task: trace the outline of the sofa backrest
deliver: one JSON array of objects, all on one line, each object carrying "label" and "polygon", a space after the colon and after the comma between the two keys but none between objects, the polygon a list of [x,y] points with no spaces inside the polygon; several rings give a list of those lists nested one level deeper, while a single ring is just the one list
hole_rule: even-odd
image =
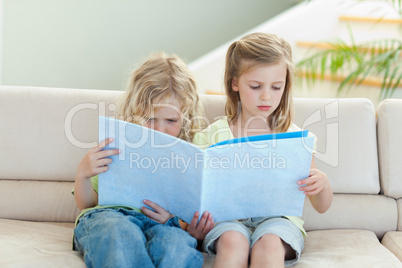
[{"label": "sofa backrest", "polygon": [[[376,118],[375,110],[372,103],[367,99],[322,99],[294,98],[295,110],[295,124],[304,129],[308,129],[317,136],[317,151],[315,157],[317,168],[322,169],[330,178],[333,191],[337,193],[378,194],[380,189],[377,151]],[[202,98],[206,104],[204,108],[208,119],[214,121],[218,118],[224,115],[224,109],[225,97],[221,96],[213,96],[203,95]],[[210,105],[213,100],[217,100],[217,105]]]},{"label": "sofa backrest", "polygon": [[402,117],[402,99],[387,99],[380,103],[377,110],[377,122],[378,144],[380,171],[382,191],[386,195],[397,199],[402,197]]},{"label": "sofa backrest", "polygon": [[381,188],[384,195],[397,199],[398,211],[398,219],[397,230],[402,230],[402,139],[401,141],[402,133],[402,99],[387,99],[380,103],[377,110],[377,124],[378,142],[379,160],[380,166]]},{"label": "sofa backrest", "polygon": [[[98,140],[98,116],[114,116],[115,104],[123,92],[119,91],[89,90],[52,88],[1,86],[0,91],[0,163],[0,218],[6,218],[37,221],[73,222],[79,213],[71,191],[74,186],[76,171],[79,162],[89,149],[95,146]],[[216,114],[223,115],[225,98],[218,96],[210,96],[204,95],[202,99],[203,103],[208,106],[205,110],[207,117],[206,123],[212,123]]]},{"label": "sofa backrest", "polygon": [[310,202],[305,202],[303,214],[306,230],[329,229],[366,229],[374,231],[380,239],[386,231],[396,230],[398,214],[395,199],[380,195],[380,187],[376,127],[376,117],[375,110],[371,102],[366,99],[352,98],[354,99],[295,99],[296,113],[295,123],[304,128],[309,129],[318,136],[317,152],[315,156],[316,166],[328,175],[335,195],[330,209],[325,214],[318,214],[311,206]]},{"label": "sofa backrest", "polygon": [[79,212],[75,204],[74,198],[71,192],[78,164],[89,148],[95,146],[97,139],[97,115],[109,115],[113,114],[109,106],[122,93],[110,91],[45,88],[17,87],[1,86],[0,91],[0,149],[0,218],[7,218],[37,221],[49,221],[70,222],[74,221]]},{"label": "sofa backrest", "polygon": [[367,99],[315,99],[299,98],[295,100],[295,122],[299,127],[311,130],[317,137],[317,151],[315,158],[317,168],[322,170],[327,174],[330,179],[334,193],[378,194],[380,190],[378,166],[375,110],[372,103]]},{"label": "sofa backrest", "polygon": [[[76,169],[80,160],[97,143],[98,129],[97,124],[99,115],[111,116],[114,112],[116,100],[121,96],[122,91],[112,91],[19,87],[1,86],[0,91],[0,148],[0,218],[8,218],[38,221],[49,221],[72,222],[79,213],[71,192],[74,184]],[[295,122],[298,126],[311,130],[318,138],[316,166],[328,174],[335,193],[377,194],[380,190],[377,157],[375,115],[373,104],[365,99],[301,99],[295,98],[296,115]],[[201,95],[201,99],[207,119],[207,124],[224,115],[225,96]],[[324,218],[316,216],[308,207],[305,213],[310,220],[306,221],[307,229],[319,229],[329,225],[334,226],[331,214]],[[340,213],[345,217],[334,225],[340,228],[354,217],[360,217],[347,210],[342,212],[342,207],[335,202],[334,213]],[[390,226],[378,226],[379,233]],[[359,212],[365,214],[365,206]],[[387,218],[392,220],[393,215]]]}]

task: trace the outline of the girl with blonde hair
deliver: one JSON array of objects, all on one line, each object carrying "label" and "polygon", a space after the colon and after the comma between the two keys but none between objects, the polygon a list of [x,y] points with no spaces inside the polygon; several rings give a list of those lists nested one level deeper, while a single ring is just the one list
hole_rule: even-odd
[{"label": "girl with blonde hair", "polygon": [[[195,135],[193,142],[203,148],[224,140],[263,134],[297,131],[301,130],[293,122],[293,101],[291,92],[293,68],[291,47],[285,40],[274,35],[263,33],[252,33],[231,44],[227,52],[224,82],[227,97],[226,112],[227,117],[217,121]],[[303,228],[303,221],[297,217],[281,215],[273,217],[262,217],[236,220],[218,223],[204,238],[203,249],[211,255],[216,254],[214,267],[247,267],[249,262],[250,267],[281,267],[295,264],[298,260],[303,249],[305,232]],[[308,178],[298,181],[296,186],[307,195],[313,206],[318,212],[323,213],[329,208],[332,201],[332,191],[326,174],[316,168],[313,157]],[[274,206],[276,204],[260,204]]]},{"label": "girl with blonde hair", "polygon": [[[199,213],[196,212],[190,225],[182,221],[155,203],[149,200],[144,200],[145,204],[153,209],[116,206],[98,206],[98,174],[108,171],[108,166],[112,161],[108,156],[120,154],[118,149],[104,149],[113,139],[106,139],[97,146],[89,151],[79,164],[76,177],[74,193],[77,206],[83,212],[78,216],[76,227],[74,231],[74,248],[82,253],[87,267],[203,267],[203,257],[200,252],[196,250],[197,240],[202,240],[213,225],[212,217],[208,212],[204,213],[198,223]],[[145,126],[185,140],[191,140],[194,134],[201,126],[200,117],[201,113],[195,80],[183,61],[175,55],[158,54],[153,56],[132,73],[128,89],[121,99],[118,114],[119,119]]]}]

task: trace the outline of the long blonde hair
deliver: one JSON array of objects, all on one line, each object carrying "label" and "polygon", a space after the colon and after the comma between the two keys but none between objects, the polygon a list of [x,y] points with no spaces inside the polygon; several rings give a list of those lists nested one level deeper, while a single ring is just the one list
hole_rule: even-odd
[{"label": "long blonde hair", "polygon": [[203,123],[200,119],[202,115],[202,111],[197,90],[197,86],[194,77],[184,62],[177,55],[167,55],[164,53],[160,53],[149,56],[151,57],[138,68],[134,70],[131,76],[128,87],[125,93],[122,97],[119,103],[118,117],[122,120],[141,125],[145,123],[154,111],[154,105],[167,100],[172,96],[176,97],[181,105],[181,116],[183,120],[183,125],[180,133],[179,138],[190,141],[195,133],[201,129]]},{"label": "long blonde hair", "polygon": [[294,114],[293,99],[291,89],[293,77],[293,73],[292,52],[289,43],[283,39],[275,35],[264,33],[252,33],[231,44],[226,55],[226,64],[224,77],[225,89],[227,97],[227,101],[225,111],[229,121],[235,120],[239,115],[239,103],[241,106],[240,94],[232,89],[232,83],[233,79],[237,79],[243,74],[260,65],[268,65],[284,63],[287,69],[285,89],[278,108],[268,117],[267,122],[273,132],[286,132],[293,122]]}]

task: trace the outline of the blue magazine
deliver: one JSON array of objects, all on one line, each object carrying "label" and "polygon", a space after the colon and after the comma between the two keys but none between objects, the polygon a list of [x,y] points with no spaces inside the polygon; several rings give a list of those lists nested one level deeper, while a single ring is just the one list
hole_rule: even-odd
[{"label": "blue magazine", "polygon": [[195,212],[199,211],[201,215],[206,210],[212,213],[215,222],[252,217],[285,215],[290,216],[302,216],[305,195],[298,188],[297,181],[308,177],[312,159],[313,137],[308,137],[308,131],[293,132],[249,137],[222,142],[203,150],[190,143],[177,138],[145,127],[111,118],[99,117],[99,142],[111,136],[115,140],[105,148],[119,148],[122,152],[118,155],[112,156],[113,161],[107,172],[99,174],[99,205],[120,205],[140,208],[144,205],[142,200],[147,199],[155,202],[189,224]]}]

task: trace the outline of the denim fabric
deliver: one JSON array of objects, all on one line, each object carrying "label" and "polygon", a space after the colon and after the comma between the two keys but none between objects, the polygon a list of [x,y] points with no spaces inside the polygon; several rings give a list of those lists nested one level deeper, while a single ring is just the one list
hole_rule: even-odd
[{"label": "denim fabric", "polygon": [[89,211],[80,218],[74,232],[74,239],[75,249],[83,254],[87,267],[170,267],[202,267],[203,263],[203,257],[201,253],[196,250],[197,243],[196,239],[180,228],[179,222],[177,217],[170,218],[165,224],[160,224],[154,221],[142,214],[132,210],[120,209],[112,209],[97,209]]},{"label": "denim fabric", "polygon": [[240,232],[249,240],[250,248],[264,235],[270,233],[277,235],[286,243],[290,245],[296,254],[296,258],[292,260],[286,260],[284,264],[287,266],[291,266],[297,263],[300,258],[301,253],[304,247],[304,240],[303,235],[299,228],[291,221],[283,217],[256,217],[247,219],[228,221],[218,223],[206,236],[203,243],[203,250],[207,252],[212,256],[216,254],[215,245],[219,237],[225,232],[230,230]]}]

